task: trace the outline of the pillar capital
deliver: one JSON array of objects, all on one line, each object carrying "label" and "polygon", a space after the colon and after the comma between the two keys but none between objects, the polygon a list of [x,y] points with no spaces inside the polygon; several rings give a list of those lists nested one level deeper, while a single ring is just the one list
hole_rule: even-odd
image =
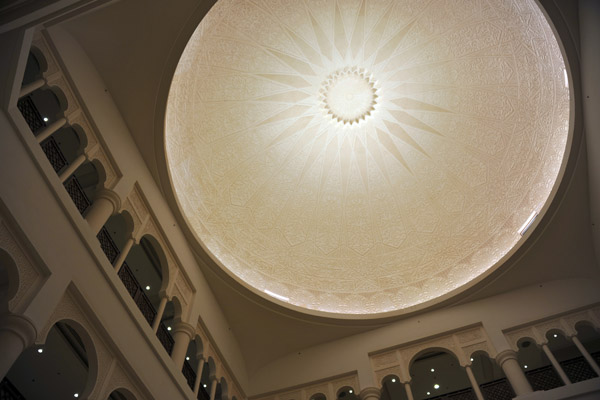
[{"label": "pillar capital", "polygon": [[195,327],[185,322],[180,321],[176,323],[173,327],[173,334],[181,332],[182,333],[186,333],[184,334],[188,335],[190,340],[194,337],[195,333]]},{"label": "pillar capital", "polygon": [[359,396],[361,400],[379,400],[381,395],[381,392],[379,388],[375,387],[367,387],[363,389],[360,392]]},{"label": "pillar capital", "polygon": [[511,349],[507,349],[497,354],[496,358],[495,358],[499,366],[503,366],[501,365],[508,360],[512,359],[517,360],[518,355],[515,351]]},{"label": "pillar capital", "polygon": [[9,313],[0,315],[0,331],[7,331],[16,335],[23,343],[23,348],[26,348],[33,344],[37,336],[37,329],[30,319],[21,315]]},{"label": "pillar capital", "polygon": [[108,201],[112,204],[113,208],[113,213],[117,212],[121,207],[121,200],[119,195],[113,191],[108,189],[103,188],[97,192],[96,191],[95,199],[104,199]]}]

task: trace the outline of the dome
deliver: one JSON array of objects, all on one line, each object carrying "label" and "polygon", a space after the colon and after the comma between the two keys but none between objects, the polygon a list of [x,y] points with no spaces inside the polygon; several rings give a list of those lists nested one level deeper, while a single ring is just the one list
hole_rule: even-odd
[{"label": "dome", "polygon": [[334,316],[376,316],[405,312],[436,303],[473,285],[502,265],[524,241],[550,202],[562,171],[569,142],[570,104],[567,74],[560,47],[545,17],[534,1],[384,0],[219,0],[193,33],[175,71],[167,104],[165,150],[173,191],[183,216],[200,245],[231,278],[273,302],[306,312]]}]

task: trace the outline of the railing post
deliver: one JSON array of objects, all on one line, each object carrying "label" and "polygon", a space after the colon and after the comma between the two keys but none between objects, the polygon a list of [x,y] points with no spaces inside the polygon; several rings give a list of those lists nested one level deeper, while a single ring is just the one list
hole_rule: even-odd
[{"label": "railing post", "polygon": [[40,143],[44,141],[46,139],[65,125],[67,121],[64,117],[62,117],[48,126],[44,129],[38,134],[36,136],[36,140]]},{"label": "railing post", "polygon": [[477,382],[471,369],[470,365],[466,365],[465,368],[467,374],[472,387],[478,400],[484,400],[483,394],[482,393]]},{"label": "railing post", "polygon": [[154,320],[152,324],[152,330],[156,333],[160,324],[168,300],[167,296],[163,295],[161,298],[159,306]]},{"label": "railing post", "polygon": [[135,239],[132,237],[130,237],[124,246],[123,250],[121,252],[113,264],[113,268],[114,267],[117,274],[118,274],[124,263],[132,247],[135,243]]},{"label": "railing post", "polygon": [[579,350],[580,352],[591,367],[598,376],[600,377],[600,369],[598,365],[577,337],[576,335],[572,335],[571,338],[573,342]]},{"label": "railing post", "polygon": [[205,362],[203,358],[202,357],[198,357],[198,365],[197,370],[196,381],[194,382],[194,386],[193,390],[194,392],[195,398],[197,398],[199,393],[202,375]]},{"label": "railing post", "polygon": [[68,166],[59,176],[61,183],[64,183],[81,165],[85,162],[87,158],[85,154],[80,154],[73,162],[68,165]]},{"label": "railing post", "polygon": [[211,383],[209,399],[211,400],[215,400],[216,391],[217,387],[217,378],[213,376],[212,378],[211,376]]},{"label": "railing post", "polygon": [[38,89],[42,87],[46,84],[46,80],[43,78],[41,78],[29,84],[22,87],[20,92],[19,97],[20,98],[24,97]]}]

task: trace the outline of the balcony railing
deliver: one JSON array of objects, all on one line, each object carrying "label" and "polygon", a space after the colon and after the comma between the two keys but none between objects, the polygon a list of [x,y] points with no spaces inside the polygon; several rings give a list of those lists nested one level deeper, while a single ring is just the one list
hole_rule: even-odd
[{"label": "balcony railing", "polygon": [[515,396],[514,392],[510,384],[506,378],[501,379],[497,380],[480,385],[480,388],[485,399],[488,400],[509,400],[514,398]]},{"label": "balcony railing", "polygon": [[14,386],[6,377],[0,383],[0,400],[26,400],[25,398]]},{"label": "balcony railing", "polygon": [[55,139],[51,136],[43,142],[41,143],[41,147],[45,154],[47,158],[50,162],[55,172],[57,173],[69,164],[64,156],[57,143]]},{"label": "balcony railing", "polygon": [[185,360],[183,365],[182,372],[187,381],[189,386],[193,389],[196,378],[196,374],[193,369],[192,367],[187,360]]},{"label": "balcony railing", "polygon": [[170,355],[173,349],[174,343],[174,341],[171,335],[168,330],[164,325],[165,324],[161,323],[158,328],[157,335],[158,338],[161,343],[169,355]]},{"label": "balcony railing", "polygon": [[17,102],[17,106],[28,125],[32,132],[35,133],[40,129],[46,127],[46,124],[34,103],[31,97],[29,95],[22,98]]},{"label": "balcony railing", "polygon": [[120,253],[120,251],[112,239],[108,231],[104,226],[97,235],[97,238],[104,253],[111,264],[113,264],[116,259]]},{"label": "balcony railing", "polygon": [[203,386],[201,383],[197,399],[200,400],[210,400],[209,395],[209,394]]},{"label": "balcony railing", "polygon": [[91,202],[85,193],[79,182],[75,176],[71,176],[64,184],[64,186],[76,207],[82,216],[85,212],[91,204]]},{"label": "balcony railing", "polygon": [[472,388],[463,389],[453,392],[434,397],[428,398],[428,400],[478,400]]},{"label": "balcony railing", "polygon": [[562,362],[561,365],[571,382],[575,383],[594,378],[597,376],[596,374],[586,360],[582,357],[578,357],[573,359]]}]

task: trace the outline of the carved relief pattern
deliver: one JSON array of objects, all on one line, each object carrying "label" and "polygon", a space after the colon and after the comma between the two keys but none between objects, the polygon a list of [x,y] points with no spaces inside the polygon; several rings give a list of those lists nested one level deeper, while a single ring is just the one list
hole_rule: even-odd
[{"label": "carved relief pattern", "polygon": [[375,356],[372,357],[372,362],[374,367],[376,368],[387,365],[397,363],[398,359],[396,355],[396,351],[395,350],[390,352],[382,354]]},{"label": "carved relief pattern", "polygon": [[9,311],[15,312],[18,308],[22,308],[22,304],[29,293],[33,291],[43,278],[43,273],[35,263],[31,261],[17,240],[16,236],[12,233],[6,221],[0,217],[0,248],[7,252],[12,258],[16,266],[18,273],[18,287],[16,293],[8,302]]},{"label": "carved relief pattern", "polygon": [[[377,2],[329,0],[308,2],[220,0],[210,11],[188,43],[173,80],[166,114],[166,149],[175,194],[192,229],[226,270],[260,291],[267,289],[302,307],[326,312],[360,314],[404,309],[434,299],[459,288],[496,266],[521,239],[518,230],[533,211],[539,212],[552,191],[565,153],[569,123],[569,91],[564,82],[564,63],[557,41],[535,1],[404,1],[384,0]],[[378,98],[370,115],[352,125],[337,124],[323,108],[323,82],[334,72],[344,68],[361,68],[373,75]]]},{"label": "carved relief pattern", "polygon": [[113,168],[112,164],[106,154],[103,147],[97,146],[88,151],[87,155],[90,160],[96,159],[101,163],[104,168],[106,176],[104,183],[104,188],[112,189],[116,183],[117,179],[117,174]]}]

